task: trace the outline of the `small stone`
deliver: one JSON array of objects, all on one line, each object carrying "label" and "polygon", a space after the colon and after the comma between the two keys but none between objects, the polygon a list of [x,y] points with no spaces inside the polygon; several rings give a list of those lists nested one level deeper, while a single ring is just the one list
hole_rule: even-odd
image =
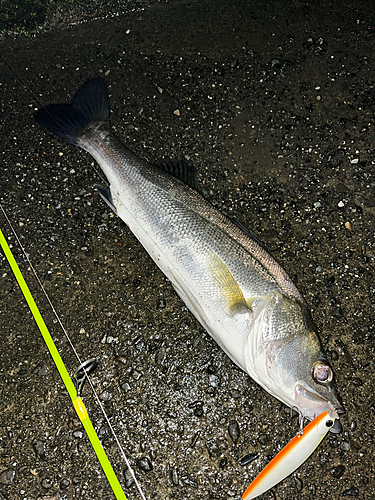
[{"label": "small stone", "polygon": [[158,301],[157,299],[157,304],[156,304],[158,309],[164,309],[166,306],[166,301],[163,299],[159,299]]},{"label": "small stone", "polygon": [[259,455],[259,453],[255,452],[254,453],[250,453],[243,457],[239,462],[241,466],[245,466],[247,465],[256,459]]},{"label": "small stone", "polygon": [[359,496],[359,492],[357,488],[353,487],[350,488],[346,490],[342,493],[342,496],[348,496],[357,497]]},{"label": "small stone", "polygon": [[80,439],[84,436],[84,433],[82,431],[78,430],[76,431],[74,431],[72,435],[73,435],[73,437]]},{"label": "small stone", "polygon": [[344,208],[344,203],[345,202],[341,201],[338,203],[338,207],[342,208],[343,206]]},{"label": "small stone", "polygon": [[136,463],[137,467],[145,472],[148,472],[154,469],[153,468],[151,461],[146,457],[147,458],[138,459]]},{"label": "small stone", "polygon": [[346,223],[345,221],[345,228],[349,230],[351,230],[351,224],[348,220]]},{"label": "small stone", "polygon": [[170,474],[171,480],[173,484],[177,486],[179,483],[178,475],[178,471],[175,467],[171,469]]},{"label": "small stone", "polygon": [[342,451],[348,451],[350,450],[350,446],[349,442],[345,441],[342,441],[340,447]]},{"label": "small stone", "polygon": [[107,434],[107,429],[104,425],[100,427],[97,433],[99,438],[99,439],[103,439]]},{"label": "small stone", "polygon": [[60,482],[60,489],[63,490],[67,489],[68,488],[70,484],[70,480],[69,480],[65,478]]},{"label": "small stone", "polygon": [[112,399],[112,394],[108,391],[103,391],[100,395],[100,399],[105,402],[106,401],[108,401]]},{"label": "small stone", "polygon": [[133,370],[132,373],[132,378],[133,376],[134,380],[138,380],[142,377],[142,373],[141,372],[137,370]]},{"label": "small stone", "polygon": [[52,496],[48,496],[38,497],[38,500],[40,499],[41,500],[61,500],[61,497],[59,492],[56,493]]},{"label": "small stone", "polygon": [[297,477],[294,477],[296,484],[296,488],[298,492],[301,492],[303,488],[303,483],[301,479]]},{"label": "small stone", "polygon": [[15,475],[15,471],[10,469],[3,471],[0,475],[0,483],[6,485],[10,484],[13,482]]},{"label": "small stone", "polygon": [[34,439],[32,443],[32,445],[37,457],[44,460],[46,457],[46,445],[44,441],[38,439]]},{"label": "small stone", "polygon": [[157,364],[162,364],[165,358],[166,354],[166,349],[163,347],[162,346],[157,352],[155,356],[155,360]]},{"label": "small stone", "polygon": [[206,441],[206,446],[211,459],[213,460],[217,459],[220,455],[221,454],[218,446],[216,442],[214,441]]},{"label": "small stone", "polygon": [[124,471],[125,483],[125,487],[128,488],[134,483],[134,478],[129,468],[126,468]]},{"label": "small stone", "polygon": [[190,476],[184,476],[182,479],[185,484],[193,488],[198,488],[198,483],[196,479]]},{"label": "small stone", "polygon": [[177,109],[173,112],[174,115],[179,116],[181,115],[180,111],[181,110]]},{"label": "small stone", "polygon": [[48,366],[44,364],[38,366],[34,369],[33,373],[40,377],[42,377],[46,375],[48,371]]},{"label": "small stone", "polygon": [[209,385],[214,388],[218,388],[219,386],[220,379],[216,375],[210,374],[209,377]]},{"label": "small stone", "polygon": [[342,477],[345,471],[345,467],[343,465],[339,465],[337,466],[332,468],[330,472],[331,472],[331,474],[334,478],[338,479]]},{"label": "small stone", "polygon": [[269,440],[268,436],[265,434],[261,434],[258,439],[258,442],[262,445],[266,444]]},{"label": "small stone", "polygon": [[53,480],[50,478],[44,478],[41,483],[42,487],[46,489],[50,489],[53,485]]},{"label": "small stone", "polygon": [[237,421],[233,420],[229,422],[228,431],[231,438],[234,443],[236,444],[240,436],[240,429],[238,424]]}]

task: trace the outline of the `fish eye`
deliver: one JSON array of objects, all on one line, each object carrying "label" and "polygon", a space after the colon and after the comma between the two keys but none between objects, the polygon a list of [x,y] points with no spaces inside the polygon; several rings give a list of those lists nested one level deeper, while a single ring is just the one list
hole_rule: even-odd
[{"label": "fish eye", "polygon": [[332,427],[333,425],[333,421],[331,420],[327,420],[325,424],[327,428],[328,427]]},{"label": "fish eye", "polygon": [[313,366],[313,377],[316,382],[321,384],[325,384],[331,382],[333,379],[333,372],[330,366],[322,361],[317,361]]}]

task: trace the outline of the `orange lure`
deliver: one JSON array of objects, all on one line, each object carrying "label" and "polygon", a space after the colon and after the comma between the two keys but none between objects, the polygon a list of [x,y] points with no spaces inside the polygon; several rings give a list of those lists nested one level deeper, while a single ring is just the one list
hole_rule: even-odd
[{"label": "orange lure", "polygon": [[304,429],[302,433],[298,433],[272,460],[259,474],[253,481],[242,496],[242,500],[250,500],[257,497],[280,482],[297,469],[314,451],[333,425],[336,419],[330,416],[327,411],[325,411],[308,424]]}]

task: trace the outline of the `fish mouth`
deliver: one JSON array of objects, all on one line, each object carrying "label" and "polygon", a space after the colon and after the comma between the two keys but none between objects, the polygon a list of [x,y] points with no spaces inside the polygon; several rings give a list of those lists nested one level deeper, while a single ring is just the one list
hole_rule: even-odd
[{"label": "fish mouth", "polygon": [[339,401],[335,390],[330,392],[331,399],[326,398],[305,383],[301,382],[295,386],[295,399],[296,405],[303,416],[308,419],[312,420],[324,411],[327,411],[331,417],[335,419],[335,422],[329,431],[335,434],[342,432],[342,425],[339,419],[341,414],[345,413],[345,409]]}]

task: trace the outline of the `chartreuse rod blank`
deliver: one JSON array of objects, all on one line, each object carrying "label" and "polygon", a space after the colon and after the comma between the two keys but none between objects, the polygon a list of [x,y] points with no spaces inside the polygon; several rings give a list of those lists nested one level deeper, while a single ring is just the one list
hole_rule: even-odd
[{"label": "chartreuse rod blank", "polygon": [[6,257],[36,322],[62,379],[64,383],[81,422],[85,429],[88,436],[105,474],[115,495],[116,499],[121,500],[127,500],[124,492],[102,446],[88,415],[87,411],[81,397],[78,396],[76,388],[57,349],[55,344],[33,298],[24,278],[16,262],[4,236],[0,228],[0,243]]}]

